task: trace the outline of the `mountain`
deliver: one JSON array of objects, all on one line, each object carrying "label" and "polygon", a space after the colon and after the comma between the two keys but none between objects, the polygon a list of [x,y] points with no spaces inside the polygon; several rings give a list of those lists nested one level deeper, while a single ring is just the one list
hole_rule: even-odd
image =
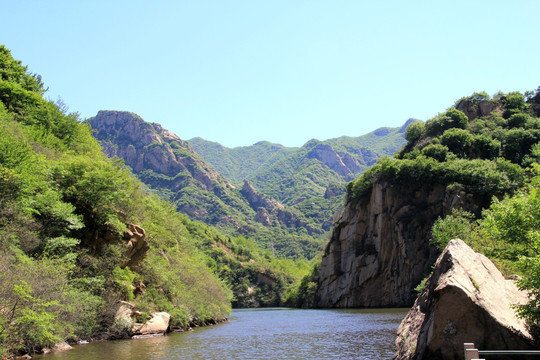
[{"label": "mountain", "polygon": [[[416,120],[410,118],[404,125],[398,128],[383,127],[372,132],[358,137],[351,137],[345,136],[323,141],[311,140],[301,148],[289,147],[264,141],[258,142],[250,146],[227,148],[218,143],[205,140],[199,137],[187,141],[202,158],[207,161],[219,172],[234,183],[239,183],[246,179],[251,181],[267,171],[277,171],[268,169],[277,163],[298,163],[298,152],[304,157],[316,158],[328,167],[345,178],[355,177],[382,156],[387,155],[391,156],[400,149],[405,143],[403,134],[408,125]],[[309,154],[305,153],[307,148],[313,151]],[[313,149],[314,145],[318,145]]]},{"label": "mountain", "polygon": [[[53,347],[55,343],[66,340],[118,338],[132,334],[133,317],[120,320],[115,316],[121,302],[130,302],[140,315],[138,320],[146,322],[152,313],[165,311],[170,314],[170,327],[185,328],[190,325],[221,321],[230,311],[233,292],[227,278],[218,274],[216,260],[206,253],[219,243],[227,243],[229,250],[239,246],[235,240],[216,239],[206,225],[192,222],[186,216],[176,212],[171,205],[146,191],[141,183],[118,161],[106,157],[87,124],[80,121],[77,113],[66,113],[65,109],[44,98],[45,88],[38,75],[30,74],[20,61],[13,59],[9,50],[0,45],[0,191],[0,358],[9,358]],[[254,255],[240,257],[243,262],[268,263]],[[269,278],[279,278],[281,289],[287,282],[280,274]],[[265,273],[275,273],[264,266]],[[251,254],[243,245],[244,254]]]},{"label": "mountain", "polygon": [[[109,152],[126,157],[129,166],[117,158],[107,157],[97,140],[92,136],[95,131],[75,113],[66,113],[65,108],[44,98],[45,88],[40,76],[28,72],[21,62],[13,59],[9,50],[0,44],[0,196],[0,358],[15,358],[22,354],[39,352],[62,341],[114,339],[130,337],[157,318],[166,318],[168,323],[159,331],[183,329],[220,322],[228,316],[232,307],[281,306],[289,300],[297,284],[310,267],[308,262],[273,257],[270,251],[261,249],[252,239],[224,234],[214,227],[191,219],[154,193],[133,175],[129,167],[158,181],[186,183],[209,194],[220,187],[232,194],[238,191],[195,155],[185,142],[155,124],[147,124],[134,114],[104,113],[102,119],[111,132],[103,143]],[[286,207],[261,195],[246,185],[246,196],[257,206],[269,205],[270,211],[287,213]],[[281,238],[291,242],[293,251],[309,249],[309,238],[287,235]],[[276,248],[281,242],[275,236]]]},{"label": "mountain", "polygon": [[323,230],[312,222],[308,221],[300,211],[284,205],[268,196],[261,194],[247,181],[242,187],[237,187],[215,170],[195,152],[189,144],[158,124],[146,122],[136,114],[118,111],[100,111],[96,116],[86,120],[94,130],[94,134],[109,157],[119,157],[130,167],[135,175],[162,197],[170,201],[181,212],[187,214],[192,218],[218,227],[232,235],[244,235],[255,239],[263,246],[283,256],[312,258],[321,248]]},{"label": "mountain", "polygon": [[258,142],[250,146],[227,148],[216,142],[207,141],[200,137],[196,137],[187,141],[199,155],[221,174],[234,183],[240,183],[245,179],[249,180],[252,174],[257,173],[262,171],[272,164],[282,159],[298,149],[275,144],[265,141]]},{"label": "mountain", "polygon": [[381,128],[360,137],[342,137],[323,141],[311,140],[299,148],[290,148],[267,142],[260,142],[248,147],[227,148],[216,143],[197,138],[188,141],[200,156],[209,162],[216,169],[233,183],[238,183],[246,179],[262,193],[298,211],[310,222],[324,231],[328,231],[332,225],[333,216],[340,209],[345,191],[345,183],[357,177],[379,158],[386,155],[391,156],[405,144],[404,134],[407,127],[416,120],[410,119],[400,128]]},{"label": "mountain", "polygon": [[[440,250],[435,244],[447,242],[459,234],[470,241],[479,243],[478,248],[492,256],[497,254],[499,263],[517,260],[516,253],[525,252],[521,247],[511,256],[510,243],[497,244],[495,240],[481,240],[490,234],[485,231],[473,236],[473,224],[465,231],[459,231],[459,227],[483,216],[492,203],[520,189],[534,170],[539,158],[540,124],[534,105],[540,98],[540,92],[526,104],[523,94],[511,93],[491,99],[485,96],[479,99],[476,95],[459,100],[454,107],[426,122],[413,123],[406,129],[407,145],[395,157],[381,159],[361,176],[347,185],[346,204],[335,225],[318,273],[318,288],[315,303],[322,307],[364,307],[411,306],[416,296],[414,289],[426,275]],[[513,218],[501,227],[507,228],[516,221],[521,226],[522,220],[510,213]],[[433,226],[436,222],[447,224],[443,231]],[[497,219],[491,217],[487,224],[495,224]],[[446,236],[443,240],[437,238],[441,232]]]}]

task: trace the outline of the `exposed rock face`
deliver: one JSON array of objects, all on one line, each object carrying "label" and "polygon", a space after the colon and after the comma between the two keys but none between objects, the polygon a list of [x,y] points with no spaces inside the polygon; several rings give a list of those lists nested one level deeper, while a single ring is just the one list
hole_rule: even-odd
[{"label": "exposed rock face", "polygon": [[138,225],[130,223],[126,224],[125,232],[122,234],[116,229],[109,225],[103,226],[93,231],[89,231],[83,234],[83,242],[95,253],[99,253],[105,244],[110,243],[117,243],[123,241],[125,245],[125,249],[123,253],[124,259],[120,266],[124,269],[127,265],[134,270],[141,262],[149,249],[149,244],[146,237],[146,233],[144,229]]},{"label": "exposed rock face", "polygon": [[273,199],[271,199],[263,195],[258,193],[252,185],[246,180],[244,180],[244,184],[241,192],[248,201],[250,205],[253,209],[261,208],[265,208],[266,210],[271,211],[278,209],[283,209],[284,205]]},{"label": "exposed rock face", "polygon": [[463,343],[473,342],[478,349],[495,350],[524,350],[533,349],[532,340],[524,322],[516,317],[511,305],[524,303],[528,300],[526,293],[518,290],[513,282],[504,278],[491,261],[484,256],[476,253],[460,240],[452,240],[437,260],[433,273],[427,282],[424,290],[399,327],[396,343],[397,351],[393,359],[398,360],[446,360],[463,359]]},{"label": "exposed rock face", "polygon": [[[60,352],[69,350],[73,349],[71,348],[73,347],[66,342],[58,342],[60,343],[55,343],[54,347],[52,349],[48,348],[43,348],[42,351],[43,354],[47,354],[53,352]],[[16,357],[16,359],[31,359],[31,357],[28,357],[23,356],[19,357]]]},{"label": "exposed rock face", "polygon": [[495,110],[499,110],[494,102],[487,100],[476,102],[472,101],[468,99],[463,99],[457,104],[456,109],[462,111],[470,120],[479,117],[486,116],[490,114]]},{"label": "exposed rock face", "polygon": [[270,215],[266,209],[262,207],[261,207],[257,209],[257,212],[255,217],[254,220],[264,225],[265,226],[271,226],[272,224],[272,220],[270,219]]},{"label": "exposed rock face", "polygon": [[343,196],[345,193],[345,188],[343,185],[339,184],[331,184],[329,185],[328,185],[325,191],[324,198],[327,199],[337,196]]},{"label": "exposed rock face", "polygon": [[435,259],[435,250],[429,245],[430,231],[433,222],[440,216],[444,216],[461,201],[459,196],[451,192],[443,185],[431,185],[420,188],[403,184],[398,185],[385,183],[374,183],[370,198],[349,202],[337,220],[330,240],[322,260],[317,295],[317,306],[322,307],[366,307],[411,306],[415,298],[414,288],[423,279],[426,268]]},{"label": "exposed rock face", "polygon": [[361,170],[360,162],[348,153],[340,152],[336,152],[330,145],[321,143],[315,146],[307,155],[308,158],[313,158],[318,160],[340,175],[350,179]]},{"label": "exposed rock face", "polygon": [[[144,183],[164,194],[176,205],[178,211],[210,224],[232,228],[241,233],[246,229],[253,227],[255,221],[269,227],[278,227],[282,226],[293,227],[303,226],[307,224],[298,219],[298,215],[292,212],[277,201],[258,193],[250,183],[246,181],[240,193],[235,187],[198,156],[189,144],[171,132],[162,128],[159,124],[146,122],[134,113],[115,111],[99,111],[97,116],[89,119],[89,124],[96,130],[95,137],[99,140],[107,155],[123,158],[125,162]],[[139,260],[139,252],[145,248],[145,241],[137,241],[144,233],[131,229],[126,235],[126,241],[130,249],[129,260],[124,266],[135,266]],[[308,232],[313,232],[313,227],[307,227]]]},{"label": "exposed rock face", "polygon": [[130,321],[133,314],[133,310],[135,306],[134,304],[124,301],[120,301],[120,305],[115,314],[115,320],[119,320]]},{"label": "exposed rock face", "polygon": [[[238,218],[253,217],[255,213],[249,211],[249,208],[231,184],[197,155],[190,145],[171,132],[162,128],[159,124],[145,122],[142,118],[133,113],[117,111],[99,111],[96,117],[90,118],[88,122],[95,131],[94,136],[99,140],[106,154],[111,157],[116,156],[123,158],[125,162],[142,181],[171,200],[176,206],[179,211],[187,214],[193,218],[212,224],[235,225],[234,220],[226,215],[233,213]],[[221,202],[222,197],[227,200]]]},{"label": "exposed rock face", "polygon": [[309,234],[320,233],[323,231],[307,224],[306,220],[277,201],[257,192],[255,188],[245,179],[241,193],[246,199],[252,209],[256,211],[256,214],[254,220],[266,226],[271,226],[275,224],[291,228],[305,227]]},{"label": "exposed rock face", "polygon": [[127,258],[121,267],[124,268],[127,266],[134,270],[138,266],[144,258],[150,246],[146,238],[146,234],[145,230],[141,227],[137,225],[133,224],[127,224],[127,229],[124,235],[124,239],[126,243],[127,250],[124,252]]},{"label": "exposed rock face", "polygon": [[168,331],[169,327],[170,315],[166,312],[157,312],[151,314],[151,319],[143,324],[134,324],[132,330],[133,333],[139,335],[164,334]]},{"label": "exposed rock face", "polygon": [[87,120],[93,129],[97,130],[96,137],[101,142],[106,154],[111,157],[116,156],[124,159],[125,163],[137,173],[148,170],[174,178],[179,173],[183,172],[187,175],[176,181],[196,185],[206,190],[212,191],[217,183],[229,185],[218,173],[197,157],[195,152],[187,143],[171,132],[162,128],[159,124],[150,124],[135,114],[121,111],[99,111],[96,116]]}]

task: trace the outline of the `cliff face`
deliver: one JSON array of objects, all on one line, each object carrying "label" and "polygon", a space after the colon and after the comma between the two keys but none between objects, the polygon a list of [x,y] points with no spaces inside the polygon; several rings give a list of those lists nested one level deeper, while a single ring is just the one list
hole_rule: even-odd
[{"label": "cliff face", "polygon": [[[248,207],[245,201],[230,183],[196,154],[190,145],[171,132],[154,123],[148,123],[135,114],[121,111],[99,111],[97,115],[87,121],[95,131],[94,136],[99,140],[106,154],[111,157],[116,156],[122,159],[144,183],[157,190],[175,204],[178,210],[195,218],[211,224],[222,224],[233,227],[238,225],[236,219],[244,217],[254,217],[255,213]],[[227,203],[219,200],[226,197]]]},{"label": "cliff face", "polygon": [[191,178],[189,182],[203,189],[212,191],[218,183],[224,187],[232,187],[220,175],[203,161],[197,158],[195,151],[187,143],[171,132],[163,128],[158,124],[151,124],[146,122],[138,116],[129,112],[113,111],[99,111],[97,116],[87,120],[93,129],[97,130],[96,138],[101,141],[105,152],[110,157],[115,156],[124,159],[125,163],[137,173],[148,170],[174,178],[181,171],[186,175],[176,180],[180,182],[186,182],[187,178]]},{"label": "cliff face", "polygon": [[435,251],[429,244],[431,226],[436,219],[449,213],[452,207],[458,205],[463,197],[451,192],[442,184],[419,187],[412,185],[384,183],[374,183],[370,198],[349,202],[337,220],[330,240],[322,260],[316,304],[320,307],[366,307],[411,306],[415,299],[414,289],[425,276],[425,269],[434,261]]},{"label": "cliff face", "polygon": [[356,175],[363,169],[358,161],[358,160],[349,154],[344,152],[336,152],[331,145],[321,143],[317,145],[307,154],[307,158],[312,158],[318,160],[331,169],[348,180],[352,179]]}]

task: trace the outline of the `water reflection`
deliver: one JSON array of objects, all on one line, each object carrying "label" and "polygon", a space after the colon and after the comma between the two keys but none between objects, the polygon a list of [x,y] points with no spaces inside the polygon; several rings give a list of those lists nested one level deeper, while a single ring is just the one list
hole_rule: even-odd
[{"label": "water reflection", "polygon": [[90,360],[105,359],[124,360],[135,359],[257,359],[389,359],[395,350],[393,345],[397,328],[406,313],[406,309],[346,310],[308,310],[273,308],[271,309],[242,309],[234,310],[228,323],[197,329],[193,332],[177,333],[162,337],[147,339],[112,341],[78,346],[74,349],[63,353],[42,356],[38,358],[47,360],[72,359]]}]

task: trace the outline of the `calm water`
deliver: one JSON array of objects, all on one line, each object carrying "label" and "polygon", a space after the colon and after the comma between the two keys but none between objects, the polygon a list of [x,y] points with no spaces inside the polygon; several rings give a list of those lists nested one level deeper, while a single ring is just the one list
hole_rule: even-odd
[{"label": "calm water", "polygon": [[191,332],[176,333],[161,337],[148,339],[111,341],[77,346],[72,350],[52,355],[39,356],[39,359],[55,360],[64,359],[90,360],[107,359],[119,360],[136,359],[317,359],[389,359],[393,355],[395,335],[398,326],[408,310],[402,309],[338,310],[306,310],[279,308],[269,309],[234,309],[228,323],[197,329]]}]

